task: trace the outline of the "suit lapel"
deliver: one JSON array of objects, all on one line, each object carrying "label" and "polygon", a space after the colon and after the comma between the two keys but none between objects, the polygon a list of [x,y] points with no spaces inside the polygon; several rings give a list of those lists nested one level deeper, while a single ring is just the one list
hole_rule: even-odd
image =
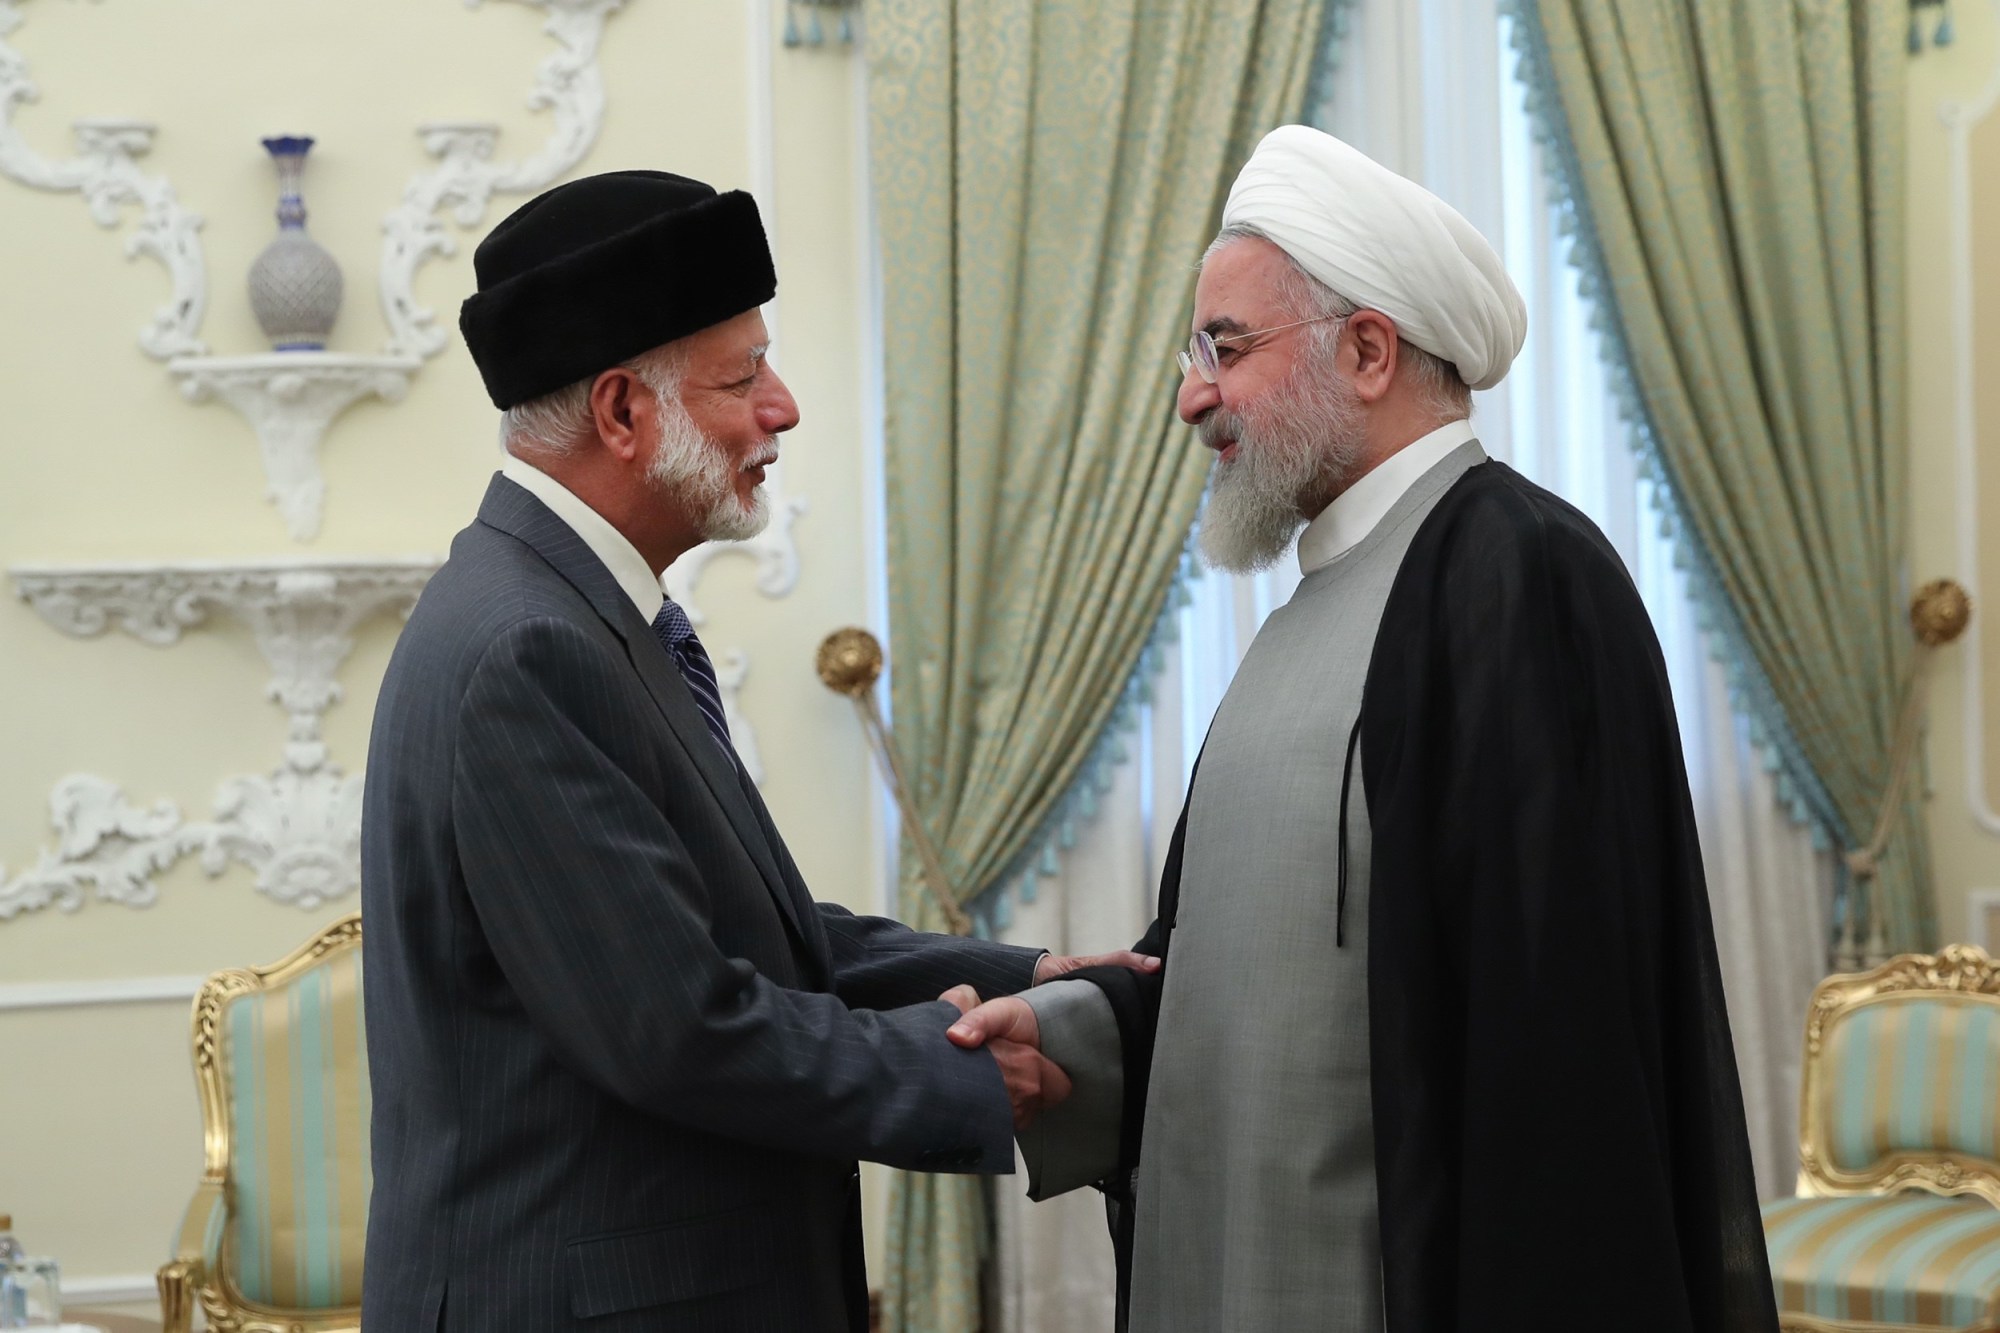
[{"label": "suit lapel", "polygon": [[824,929],[808,889],[770,815],[754,783],[739,771],[739,785],[759,822],[779,864],[781,876],[789,891],[811,951],[822,966],[824,984],[831,985],[831,956]]},{"label": "suit lapel", "polygon": [[480,520],[525,542],[572,584],[623,642],[630,662],[687,756],[725,812],[741,843],[748,851],[797,940],[815,960],[821,957],[774,855],[771,842],[746,796],[734,763],[722,753],[678,671],[653,632],[605,566],[574,531],[529,492],[503,477],[495,476],[480,507]]},{"label": "suit lapel", "polygon": [[806,930],[764,831],[745,796],[736,765],[721,750],[679,672],[652,631],[626,599],[623,606],[625,625],[614,625],[626,640],[627,651],[643,682],[694,765],[727,814],[733,827],[757,864],[767,886],[802,943],[807,939]]}]

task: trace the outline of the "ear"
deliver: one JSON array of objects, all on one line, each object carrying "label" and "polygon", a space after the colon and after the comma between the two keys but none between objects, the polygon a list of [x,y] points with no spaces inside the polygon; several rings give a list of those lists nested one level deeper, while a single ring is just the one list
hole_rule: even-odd
[{"label": "ear", "polygon": [[655,404],[633,371],[622,366],[601,373],[593,383],[589,397],[589,405],[597,435],[606,449],[622,462],[631,463],[639,458],[654,430]]},{"label": "ear", "polygon": [[1375,403],[1388,393],[1399,365],[1400,337],[1393,320],[1378,311],[1362,308],[1348,318],[1346,329],[1356,360],[1352,383],[1357,394],[1364,403]]}]

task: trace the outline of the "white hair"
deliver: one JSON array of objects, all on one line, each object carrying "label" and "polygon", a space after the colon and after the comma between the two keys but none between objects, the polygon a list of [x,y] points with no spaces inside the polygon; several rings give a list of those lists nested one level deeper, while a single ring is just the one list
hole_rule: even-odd
[{"label": "white hair", "polygon": [[[500,444],[505,452],[528,459],[564,457],[572,452],[593,432],[590,392],[601,371],[503,411],[499,429]],[[620,364],[617,368],[631,371],[666,403],[678,403],[681,380],[686,366],[686,347],[669,344],[650,350]]]},{"label": "white hair", "polygon": [[[1285,261],[1279,292],[1280,304],[1296,319],[1323,320],[1307,329],[1314,356],[1332,356],[1340,326],[1332,322],[1363,308],[1337,293],[1312,275],[1292,256],[1256,226],[1240,223],[1224,227],[1204,253],[1203,262],[1234,241],[1249,238],[1271,241]],[[1472,409],[1471,390],[1451,362],[1410,342],[1399,334],[1399,342],[1420,404],[1427,413],[1443,421],[1469,417]]]}]

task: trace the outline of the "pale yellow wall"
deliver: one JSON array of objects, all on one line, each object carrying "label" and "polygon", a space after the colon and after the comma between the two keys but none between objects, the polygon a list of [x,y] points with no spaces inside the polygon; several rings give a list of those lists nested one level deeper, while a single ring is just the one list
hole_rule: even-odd
[{"label": "pale yellow wall", "polygon": [[[495,461],[494,414],[456,337],[396,405],[362,404],[335,425],[322,451],[327,493],[324,531],[309,547],[292,542],[269,504],[250,427],[226,406],[186,404],[134,335],[169,289],[158,265],[122,258],[122,236],[93,226],[77,195],[40,193],[0,180],[0,562],[261,558],[303,552],[357,557],[442,551],[471,515]],[[430,0],[201,0],[59,4],[38,0],[13,39],[44,93],[15,122],[44,155],[68,156],[72,118],[120,114],[158,123],[157,149],[143,161],[200,214],[213,288],[204,336],[216,354],[263,351],[243,293],[244,272],[272,234],[273,176],[257,139],[285,131],[318,136],[305,179],[312,233],[342,260],[349,290],[333,349],[374,353],[387,334],[373,297],[380,222],[427,159],[413,128],[438,119],[498,120],[506,159],[540,147],[547,122],[523,106],[536,64],[555,49],[527,5]],[[811,675],[811,650],[830,627],[865,622],[862,279],[854,54],[772,48],[774,152],[781,340],[773,358],[801,401],[804,424],[785,441],[786,487],[810,504],[795,530],[803,564],[796,592],[779,601],[755,593],[749,561],[719,560],[700,587],[710,645],[745,649],[752,665],[741,706],[761,739],[770,805],[819,896],[872,907],[881,878],[866,757],[852,714]],[[158,1003],[61,1010],[0,1010],[0,1196],[27,1239],[81,1278],[151,1272],[198,1172],[198,1119],[185,1053],[185,1005]],[[268,671],[247,631],[222,617],[162,650],[114,633],[90,642],[61,636],[10,594],[0,603],[0,864],[15,874],[45,846],[50,786],[73,771],[110,777],[142,804],[166,797],[202,819],[223,776],[268,771],[277,761],[285,718],[261,697]],[[727,188],[753,186],[752,15],[744,0],[634,0],[610,21],[601,62],[610,103],[601,138],[580,171],[636,166],[671,168]],[[191,861],[162,877],[158,905],[142,911],[99,902],[0,921],[0,991],[8,984],[190,973],[274,959],[354,900],[307,913],[260,897],[240,867],[212,881]],[[326,728],[336,761],[358,770],[394,624],[378,620],[364,631]],[[417,288],[449,328],[472,283],[471,245],[521,199],[501,195],[455,256],[426,268]]]},{"label": "pale yellow wall", "polygon": [[[1968,802],[1965,746],[1982,745],[1988,754],[1988,787],[2000,798],[2000,106],[1973,135],[1973,272],[1961,272],[1953,254],[1946,129],[1938,111],[1943,101],[1970,101],[2000,72],[2000,28],[1994,0],[1952,5],[1959,33],[1951,47],[1929,49],[1910,64],[1908,155],[1912,572],[1916,581],[1971,573],[1982,583],[1983,603],[1975,608],[1974,630],[1982,636],[1986,734],[1975,736],[1965,703],[1966,653],[1949,648],[1936,657],[1927,751],[1931,829],[1936,859],[1939,917],[1946,940],[1968,936],[1968,891],[2000,888],[2000,839],[1975,822]],[[1956,395],[1951,321],[1954,292],[1975,283],[1981,293],[1974,357],[1979,434],[1977,526],[1984,537],[1978,569],[1961,570],[1957,548]]]}]

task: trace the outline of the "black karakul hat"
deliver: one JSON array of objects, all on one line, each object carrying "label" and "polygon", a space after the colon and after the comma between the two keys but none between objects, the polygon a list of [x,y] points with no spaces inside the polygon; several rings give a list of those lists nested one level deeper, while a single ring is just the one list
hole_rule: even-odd
[{"label": "black karakul hat", "polygon": [[459,326],[493,403],[503,410],[618,365],[635,355],[762,305],[775,295],[775,269],[755,201],[742,190],[720,194],[702,182],[664,172],[636,170],[600,174],[564,184],[537,197],[510,214],[478,245],[474,258],[478,289],[461,307]]}]

